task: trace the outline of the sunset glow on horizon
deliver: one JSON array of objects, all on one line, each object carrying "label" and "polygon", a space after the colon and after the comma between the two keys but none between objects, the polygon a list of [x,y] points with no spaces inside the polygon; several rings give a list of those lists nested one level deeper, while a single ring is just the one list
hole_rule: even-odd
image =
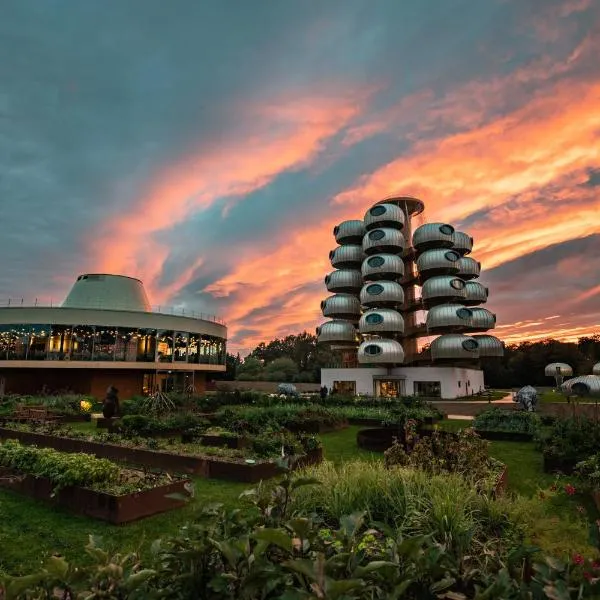
[{"label": "sunset glow on horizon", "polygon": [[482,262],[482,282],[490,288],[488,308],[498,315],[494,334],[508,343],[554,338],[566,341],[600,333],[600,4],[589,0],[474,3],[466,0],[450,5],[438,0],[426,11],[418,1],[382,0],[376,7],[358,0],[282,5],[260,3],[229,12],[219,2],[155,4],[146,19],[143,4],[133,0],[108,11],[64,1],[54,14],[21,5],[5,18],[5,27],[20,31],[26,46],[0,95],[0,187],[5,235],[0,238],[5,265],[0,274],[0,298],[63,298],[79,272],[109,272],[141,278],[153,304],[218,315],[229,324],[229,351],[246,353],[261,342],[315,328],[321,322],[320,301],[328,295],[322,278],[332,270],[327,254],[335,245],[331,229],[343,219],[362,219],[366,208],[392,193],[419,197],[427,207],[417,222],[446,221],[475,237],[472,257]]}]

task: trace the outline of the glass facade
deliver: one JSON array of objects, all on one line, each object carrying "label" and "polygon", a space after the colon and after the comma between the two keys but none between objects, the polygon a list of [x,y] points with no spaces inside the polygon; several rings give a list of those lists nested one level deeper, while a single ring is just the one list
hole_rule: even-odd
[{"label": "glass facade", "polygon": [[151,362],[225,365],[226,347],[225,340],[213,336],[177,331],[104,326],[81,325],[15,324],[13,325],[0,325],[0,360],[62,360],[85,361]]}]

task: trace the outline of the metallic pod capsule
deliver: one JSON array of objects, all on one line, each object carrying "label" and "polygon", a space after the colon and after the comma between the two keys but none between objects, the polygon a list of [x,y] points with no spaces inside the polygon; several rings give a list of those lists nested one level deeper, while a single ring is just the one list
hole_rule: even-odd
[{"label": "metallic pod capsule", "polygon": [[365,284],[361,290],[360,295],[360,302],[363,306],[370,307],[375,307],[400,308],[404,302],[404,290],[398,282],[382,280],[377,282]]},{"label": "metallic pod capsule", "polygon": [[452,248],[454,244],[454,227],[445,223],[427,223],[414,230],[413,237],[413,245],[418,252],[433,248]]},{"label": "metallic pod capsule", "polygon": [[361,269],[362,277],[368,281],[374,281],[382,279],[387,279],[394,280],[401,279],[404,275],[404,263],[401,257],[395,254],[375,254],[365,259],[362,264]]},{"label": "metallic pod capsule", "polygon": [[431,342],[430,348],[432,360],[441,360],[478,359],[480,355],[478,342],[475,338],[468,336],[457,334],[447,334],[439,337]]},{"label": "metallic pod capsule", "polygon": [[403,253],[405,242],[403,235],[398,229],[386,228],[378,228],[370,231],[364,235],[362,245],[364,253],[368,255],[383,253],[395,254],[400,255]]},{"label": "metallic pod capsule", "polygon": [[361,334],[379,334],[377,335],[393,334],[398,335],[403,334],[405,326],[403,316],[395,310],[388,308],[374,308],[364,312],[359,321],[359,330]]},{"label": "metallic pod capsule", "polygon": [[333,232],[337,243],[341,245],[350,244],[360,244],[365,233],[364,223],[360,220],[348,220],[342,222],[334,227]]},{"label": "metallic pod capsule", "polygon": [[356,270],[344,269],[342,270],[336,270],[326,275],[324,280],[328,291],[335,293],[349,293],[351,294],[358,293],[362,287],[363,283],[361,271]]},{"label": "metallic pod capsule", "polygon": [[396,340],[381,338],[367,340],[362,342],[358,349],[358,362],[361,364],[380,364],[393,365],[403,363],[404,359],[404,352],[401,344]]},{"label": "metallic pod capsule", "polygon": [[365,230],[368,231],[379,228],[390,228],[402,230],[405,224],[405,216],[403,210],[398,206],[394,204],[383,204],[376,204],[367,211],[364,217]]}]

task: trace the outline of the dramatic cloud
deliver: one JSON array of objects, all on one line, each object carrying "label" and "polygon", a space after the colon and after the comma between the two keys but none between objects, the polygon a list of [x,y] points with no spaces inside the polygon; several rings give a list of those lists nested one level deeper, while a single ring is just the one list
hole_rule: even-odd
[{"label": "dramatic cloud", "polygon": [[235,10],[219,1],[106,0],[102,6],[70,0],[6,0],[0,21],[0,53],[12,59],[0,62],[0,200],[2,211],[0,297],[62,299],[77,272],[108,271],[142,277],[155,303],[221,315],[230,324],[230,348],[244,350],[275,336],[313,328],[319,321],[334,223],[362,216],[371,203],[393,193],[421,196],[427,206],[423,219],[451,221],[477,238],[473,255],[488,269],[483,278],[491,287],[490,305],[498,314],[498,334],[508,341],[554,336],[569,339],[598,330],[600,319],[600,176],[600,6],[592,0],[551,0],[432,3],[383,1],[369,7],[361,0],[332,0],[326,3],[238,3]]}]

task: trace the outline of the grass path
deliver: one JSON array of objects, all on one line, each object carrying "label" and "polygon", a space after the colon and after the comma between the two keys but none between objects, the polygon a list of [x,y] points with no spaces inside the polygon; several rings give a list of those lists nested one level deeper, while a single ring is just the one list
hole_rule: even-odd
[{"label": "grass path", "polygon": [[[107,547],[125,552],[136,549],[146,550],[154,539],[176,534],[181,526],[191,519],[196,511],[207,504],[218,502],[233,508],[242,505],[238,495],[251,485],[204,479],[195,479],[195,495],[193,501],[185,508],[152,517],[124,526],[116,526],[72,514],[43,504],[5,490],[0,490],[0,570],[14,574],[28,572],[40,565],[44,558],[54,552],[62,554],[71,560],[81,560],[82,549],[90,533],[102,537]],[[536,542],[541,542],[545,548],[562,550],[585,545],[585,531],[566,515],[574,514],[576,504],[585,500],[562,498],[540,510],[541,504],[536,497],[540,488],[548,487],[555,478],[542,472],[541,456],[530,443],[492,442],[491,454],[506,463],[509,469],[509,489],[523,497],[523,509],[536,523]],[[359,459],[374,460],[381,459],[381,455],[357,449],[356,434],[361,428],[353,426],[341,431],[322,436],[326,459],[336,462]],[[443,427],[454,430],[465,426],[465,421],[445,421]],[[591,517],[596,518],[593,507],[586,506]],[[565,544],[563,540],[571,540],[571,544]]]}]

